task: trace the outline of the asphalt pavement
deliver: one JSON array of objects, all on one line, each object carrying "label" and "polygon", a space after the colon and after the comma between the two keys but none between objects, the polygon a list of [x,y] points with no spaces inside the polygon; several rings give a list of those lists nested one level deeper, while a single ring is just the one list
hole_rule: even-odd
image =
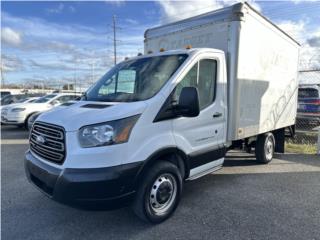
[{"label": "asphalt pavement", "polygon": [[43,240],[48,239],[95,239],[153,239],[224,239],[285,239],[296,240],[320,239],[320,157],[314,155],[280,154],[268,165],[256,164],[253,155],[236,152],[229,153],[223,169],[217,172],[185,184],[182,199],[178,208],[172,217],[159,225],[153,225],[142,222],[135,216],[129,208],[125,208],[112,211],[87,211],[74,209],[52,201],[37,190],[28,182],[25,176],[23,162],[24,153],[28,147],[27,141],[28,133],[16,127],[2,126],[1,159],[1,237],[8,240],[21,239]]}]

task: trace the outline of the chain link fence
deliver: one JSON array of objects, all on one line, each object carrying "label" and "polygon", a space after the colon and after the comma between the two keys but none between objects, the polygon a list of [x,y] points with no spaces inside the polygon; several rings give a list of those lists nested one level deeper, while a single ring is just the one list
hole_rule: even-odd
[{"label": "chain link fence", "polygon": [[320,154],[319,150],[320,132],[320,128],[319,124],[313,124],[306,120],[297,118],[296,127],[296,133],[294,138],[288,138],[286,141],[286,152],[296,153],[313,154]]},{"label": "chain link fence", "polygon": [[288,138],[286,141],[286,152],[300,153],[311,154],[320,154],[320,70],[305,70],[299,72],[299,81],[300,83],[298,91],[298,104],[296,124],[296,133],[295,138]]}]

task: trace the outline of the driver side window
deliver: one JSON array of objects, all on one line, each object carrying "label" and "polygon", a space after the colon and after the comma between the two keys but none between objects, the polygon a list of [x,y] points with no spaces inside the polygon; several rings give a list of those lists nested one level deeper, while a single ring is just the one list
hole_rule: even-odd
[{"label": "driver side window", "polygon": [[198,89],[200,106],[200,111],[213,103],[215,97],[216,75],[217,68],[217,64],[216,60],[210,59],[201,60],[194,65],[184,78],[180,81],[176,87],[174,95],[174,99],[177,101],[179,98],[181,91],[183,87],[195,87]]},{"label": "driver side window", "polygon": [[61,104],[66,102],[70,100],[70,96],[62,96],[60,97],[59,97],[52,101],[53,103],[57,104]]},{"label": "driver side window", "polygon": [[182,88],[187,87],[197,87],[198,63],[196,63],[187,74],[178,84],[176,87],[175,94],[174,94],[175,100],[179,101],[178,100],[182,90]]}]

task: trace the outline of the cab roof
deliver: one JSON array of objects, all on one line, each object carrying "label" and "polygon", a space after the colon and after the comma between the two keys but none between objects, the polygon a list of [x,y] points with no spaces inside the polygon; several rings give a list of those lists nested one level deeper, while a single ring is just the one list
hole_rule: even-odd
[{"label": "cab roof", "polygon": [[224,54],[225,53],[221,50],[212,48],[189,48],[191,49],[186,49],[168,50],[166,52],[166,50],[152,53],[148,54],[144,54],[139,56],[136,56],[132,58],[129,58],[126,60],[123,61],[129,61],[143,58],[150,57],[161,56],[172,55],[185,54],[189,55],[193,55],[205,52],[211,52]]}]

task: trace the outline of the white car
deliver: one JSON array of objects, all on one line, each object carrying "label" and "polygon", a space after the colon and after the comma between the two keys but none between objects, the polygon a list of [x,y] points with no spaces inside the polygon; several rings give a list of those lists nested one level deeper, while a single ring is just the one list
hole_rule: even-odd
[{"label": "white car", "polygon": [[28,119],[34,114],[41,112],[46,111],[54,107],[69,101],[74,100],[80,97],[80,94],[70,93],[59,93],[55,94],[50,94],[37,99],[36,101],[29,100],[26,102],[13,104],[3,107],[1,111],[1,123],[8,125],[12,125],[23,126],[28,128]]},{"label": "white car", "polygon": [[0,106],[0,111],[2,111],[2,108],[9,107],[11,107],[18,104],[25,103],[30,103],[35,101],[40,97],[30,97],[22,99],[15,103],[13,103],[8,105]]},{"label": "white car", "polygon": [[[30,130],[31,129],[33,124],[40,115],[44,113],[45,112],[37,112],[39,113],[35,113],[31,115],[28,119],[26,128],[28,129],[26,130]],[[58,106],[61,107],[67,107],[72,105],[78,101],[69,101],[65,103],[64,103]]]}]

